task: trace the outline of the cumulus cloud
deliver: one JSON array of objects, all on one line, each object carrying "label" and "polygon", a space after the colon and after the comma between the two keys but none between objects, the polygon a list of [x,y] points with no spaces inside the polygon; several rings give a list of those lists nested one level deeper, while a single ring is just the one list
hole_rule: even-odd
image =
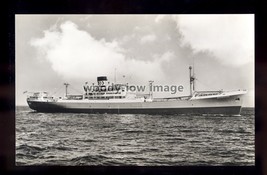
[{"label": "cumulus cloud", "polygon": [[[184,94],[173,94],[177,95],[189,95],[189,76],[188,66],[194,64],[195,72],[197,78],[196,85],[196,90],[241,89],[254,89],[254,64],[250,64],[254,58],[254,15],[135,15],[88,15],[84,16],[76,15],[20,15],[16,17],[16,81],[16,87],[22,92],[26,89],[34,89],[53,90],[58,83],[67,82],[79,86],[85,81],[94,82],[99,75],[107,75],[109,80],[113,81],[115,68],[117,68],[117,82],[124,82],[147,85],[147,80],[155,80],[154,84],[169,84],[184,85]],[[40,30],[44,31],[43,36],[31,38],[40,34]],[[33,76],[32,67],[36,68]],[[143,40],[143,45],[140,38],[148,38]],[[252,92],[250,101],[254,96]],[[30,44],[24,44],[31,40]],[[41,58],[40,62],[36,57]]]},{"label": "cumulus cloud", "polygon": [[153,57],[160,62],[169,62],[174,60],[175,59],[175,55],[174,52],[168,51],[166,52],[165,53],[161,55],[155,54]]},{"label": "cumulus cloud", "polygon": [[155,41],[156,39],[156,35],[152,34],[148,34],[150,35],[146,35],[141,38],[141,41],[140,39],[141,44],[143,44]]},{"label": "cumulus cloud", "polygon": [[155,19],[156,24],[157,23],[160,23],[163,19],[167,17],[166,15],[157,15]]},{"label": "cumulus cloud", "polygon": [[[117,69],[117,73],[121,75],[125,74],[134,75],[136,79],[146,80],[147,82],[152,76],[163,77],[163,72],[161,69],[161,59],[154,61],[146,61],[131,59],[126,59],[123,48],[119,46],[118,42],[115,40],[108,42],[103,38],[99,40],[96,39],[86,31],[79,30],[77,25],[69,21],[60,25],[60,27],[53,27],[45,31],[43,38],[36,38],[31,40],[31,45],[38,49],[39,53],[39,57],[45,59],[50,62],[54,71],[66,78],[85,79],[83,80],[91,79],[95,79],[96,76],[103,75],[113,76],[115,68]],[[150,36],[143,40],[149,41],[153,40],[155,36]],[[166,55],[163,55],[162,60],[167,60]]]},{"label": "cumulus cloud", "polygon": [[180,15],[176,20],[179,26],[180,30],[184,36],[183,44],[190,44],[194,48],[196,52],[206,50],[210,51],[218,59],[223,63],[229,65],[235,65],[233,66],[243,65],[253,60],[254,56],[254,15]]}]

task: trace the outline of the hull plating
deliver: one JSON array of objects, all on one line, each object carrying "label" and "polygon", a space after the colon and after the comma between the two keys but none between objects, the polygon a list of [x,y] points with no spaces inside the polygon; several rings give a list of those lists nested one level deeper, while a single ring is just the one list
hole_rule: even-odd
[{"label": "hull plating", "polygon": [[237,102],[230,98],[231,99],[219,100],[206,100],[184,101],[157,102],[141,103],[123,103],[105,104],[101,103],[97,104],[93,103],[67,102],[62,103],[58,102],[46,102],[32,101],[28,102],[30,108],[39,112],[54,112],[85,113],[101,113],[124,114],[217,114],[236,115],[240,114],[241,108],[241,103]]}]

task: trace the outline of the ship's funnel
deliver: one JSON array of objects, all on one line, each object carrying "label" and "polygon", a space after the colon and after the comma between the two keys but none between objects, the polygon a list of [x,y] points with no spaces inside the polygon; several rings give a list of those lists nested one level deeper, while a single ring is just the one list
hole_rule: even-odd
[{"label": "ship's funnel", "polygon": [[99,86],[105,86],[105,82],[107,81],[107,77],[105,76],[99,76],[98,78],[97,76],[97,81]]},{"label": "ship's funnel", "polygon": [[98,78],[97,76],[97,81],[107,81],[107,77],[105,76],[99,76]]}]

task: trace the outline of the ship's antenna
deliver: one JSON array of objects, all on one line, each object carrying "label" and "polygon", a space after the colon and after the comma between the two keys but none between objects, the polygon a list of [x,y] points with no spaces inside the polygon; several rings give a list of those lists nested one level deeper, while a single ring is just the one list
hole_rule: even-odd
[{"label": "ship's antenna", "polygon": [[[194,63],[195,61],[195,57],[193,57],[193,79],[195,80],[195,73],[194,69],[195,69]],[[193,83],[193,93],[195,90],[195,82],[194,80]]]},{"label": "ship's antenna", "polygon": [[193,75],[192,74],[192,66],[189,66],[189,70],[190,80],[190,96],[192,96],[194,91],[194,81],[195,79]]},{"label": "ship's antenna", "polygon": [[65,94],[66,92],[66,98],[68,94],[67,88],[68,90],[68,86],[71,84],[67,83],[64,83],[66,90]]}]

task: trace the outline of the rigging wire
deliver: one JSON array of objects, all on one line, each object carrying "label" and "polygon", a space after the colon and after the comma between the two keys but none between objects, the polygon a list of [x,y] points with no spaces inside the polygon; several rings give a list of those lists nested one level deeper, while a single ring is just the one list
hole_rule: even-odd
[{"label": "rigging wire", "polygon": [[[209,86],[201,81],[197,78],[196,79],[195,72],[195,67],[196,69],[195,64],[195,59],[194,55],[192,60],[193,70],[193,76],[195,81],[197,81],[197,83],[199,83],[206,88],[212,91],[216,91],[216,89],[219,89],[215,87],[214,86],[210,85]],[[197,84],[195,82],[195,91],[196,91]],[[199,88],[198,90],[200,90]]]},{"label": "rigging wire", "polygon": [[[206,88],[213,91],[216,91],[217,88],[213,87],[215,86],[209,85],[209,86],[198,79],[196,77],[195,80]],[[211,88],[211,86],[212,86],[212,87]]]},{"label": "rigging wire", "polygon": [[[57,94],[62,91],[63,91],[63,87],[65,86],[61,86],[58,88],[52,93],[50,94],[53,95]],[[83,93],[79,90],[75,89],[73,86],[69,86],[69,88],[75,91],[76,92],[77,92],[82,95]]]},{"label": "rigging wire", "polygon": [[82,92],[79,90],[78,90],[71,86],[69,86],[71,89],[77,92],[82,95],[84,93]]},{"label": "rigging wire", "polygon": [[55,95],[56,94],[62,90],[63,86],[61,86],[55,90],[51,95]]}]

